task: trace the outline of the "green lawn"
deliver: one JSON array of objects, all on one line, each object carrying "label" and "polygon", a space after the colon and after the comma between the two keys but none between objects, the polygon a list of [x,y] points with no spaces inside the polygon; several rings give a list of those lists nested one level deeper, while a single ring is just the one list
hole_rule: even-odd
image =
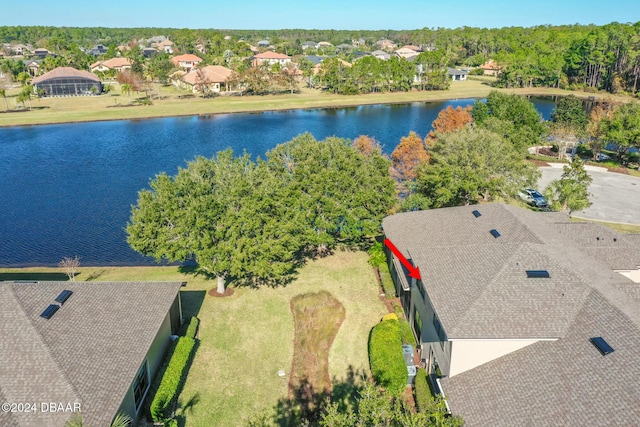
[{"label": "green lawn", "polygon": [[[143,106],[128,106],[130,97],[121,94],[118,83],[110,83],[113,87],[110,93],[93,97],[72,97],[44,98],[32,100],[33,110],[23,109],[16,111],[16,99],[17,89],[8,92],[8,103],[10,112],[5,112],[6,107],[0,103],[0,126],[124,119],[176,116],[185,115],[205,115],[238,112],[350,106],[370,104],[401,103],[467,98],[486,97],[492,89],[488,81],[478,80],[469,80],[461,82],[453,82],[449,90],[441,91],[422,91],[391,93],[377,93],[361,95],[337,95],[304,88],[299,94],[286,94],[280,95],[203,98],[197,96],[188,98],[181,97],[184,93],[172,86],[167,86],[160,89],[160,100],[154,100],[153,105]],[[520,89],[498,89],[505,92],[526,95],[566,95],[572,93],[578,96],[585,97],[593,94],[549,88],[524,88]],[[607,98],[626,99],[632,98],[607,94]],[[132,101],[145,94],[132,94]],[[155,97],[158,91],[154,89],[151,93]]]}]

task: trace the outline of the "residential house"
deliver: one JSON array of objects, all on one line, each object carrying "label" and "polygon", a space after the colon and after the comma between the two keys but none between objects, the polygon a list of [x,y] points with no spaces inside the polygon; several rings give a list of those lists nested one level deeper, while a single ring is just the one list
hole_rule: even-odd
[{"label": "residential house", "polygon": [[317,48],[320,49],[321,49],[329,47],[333,47],[333,44],[329,42],[325,41],[320,41],[319,43],[318,41]]},{"label": "residential house", "polygon": [[160,35],[158,36],[154,36],[146,40],[146,43],[150,45],[153,45],[161,43],[167,40],[168,40],[166,36]]},{"label": "residential house", "polygon": [[316,49],[318,46],[319,45],[315,42],[311,41],[307,41],[303,43],[302,42],[301,48],[302,46],[303,51],[309,49]]},{"label": "residential house", "polygon": [[403,47],[399,49],[398,49],[393,52],[395,56],[402,58],[417,56],[419,52],[416,50],[411,49],[407,47]]},{"label": "residential house", "polygon": [[97,45],[87,51],[87,54],[96,57],[106,54],[108,50],[108,48],[101,44],[97,44]]},{"label": "residential house", "polygon": [[71,67],[59,67],[40,76],[34,78],[32,81],[36,93],[40,93],[44,96],[69,96],[92,95],[99,95],[102,91],[102,84],[99,78],[91,72],[75,69]]},{"label": "residential house", "polygon": [[415,52],[422,52],[422,48],[420,46],[414,45],[405,45],[400,49],[409,49],[414,51]]},{"label": "residential house", "polygon": [[359,47],[367,45],[365,39],[361,38],[357,39],[352,39],[352,46],[355,47]]},{"label": "residential house", "polygon": [[132,61],[128,58],[122,57],[117,57],[102,61],[98,61],[90,65],[91,72],[95,73],[98,72],[107,72],[113,70],[118,72],[127,69],[131,69],[132,65]]},{"label": "residential house", "polygon": [[351,45],[343,43],[336,46],[336,50],[339,52],[347,52],[351,51],[354,47],[355,46]]},{"label": "residential house", "polygon": [[161,365],[172,335],[176,334],[183,320],[179,290],[182,283],[157,282],[141,283],[106,282],[0,282],[0,331],[3,343],[0,347],[2,366],[0,370],[0,393],[2,401],[36,405],[35,409],[27,412],[0,412],[0,425],[20,427],[34,426],[65,427],[74,416],[81,415],[83,424],[98,427],[108,427],[117,414],[122,413],[136,420],[140,417],[143,403],[154,377]]},{"label": "residential house", "polygon": [[179,55],[171,58],[172,63],[177,67],[181,67],[188,72],[195,68],[202,62],[202,58],[192,54],[182,54],[184,55]]},{"label": "residential house", "polygon": [[260,40],[259,42],[258,40],[257,47],[259,48],[263,48],[263,49],[267,48],[271,46],[270,42],[267,40]]},{"label": "residential house", "polygon": [[153,47],[146,47],[142,49],[142,53],[145,58],[151,58],[157,54],[158,53],[159,53],[158,49],[157,49]]},{"label": "residential house", "polygon": [[[637,397],[640,392],[640,235],[624,235],[597,224],[570,222],[565,214],[538,212],[499,203],[492,203],[396,214],[383,219],[384,234],[402,256],[388,252],[389,266],[405,313],[418,342],[421,361],[429,373],[434,387],[444,395],[452,413],[463,416],[466,426],[559,425],[635,425],[640,416]],[[409,267],[419,269],[418,278],[407,275]]]},{"label": "residential house", "polygon": [[18,56],[22,56],[27,55],[33,51],[33,48],[30,47],[23,44],[14,44],[16,45],[11,45],[10,50],[13,55]]},{"label": "residential house", "polygon": [[226,67],[215,65],[211,65],[196,69],[193,69],[179,78],[174,80],[175,85],[187,88],[195,93],[200,92],[204,90],[215,93],[224,92],[229,90],[229,82],[234,72]]},{"label": "residential house", "polygon": [[372,52],[371,51],[371,55],[379,59],[385,60],[389,60],[390,59],[390,55],[389,53],[382,50],[376,50]]},{"label": "residential house", "polygon": [[279,64],[283,66],[288,65],[291,61],[291,57],[287,55],[275,52],[264,52],[256,54],[252,58],[252,66],[257,67],[263,65],[269,65]]},{"label": "residential house", "polygon": [[56,54],[52,53],[46,49],[44,48],[38,48],[33,51],[33,54],[40,59],[43,59],[49,56],[57,56]]},{"label": "residential house", "polygon": [[451,68],[447,68],[449,76],[450,76],[453,81],[463,81],[467,80],[468,71],[466,70],[455,69]]},{"label": "residential house", "polygon": [[174,43],[170,40],[164,40],[154,45],[153,47],[156,47],[159,51],[170,54],[173,54],[174,50],[173,49]]},{"label": "residential house", "polygon": [[42,66],[42,60],[40,59],[35,59],[31,60],[25,61],[25,65],[27,69],[29,74],[33,77],[40,75]]},{"label": "residential house", "polygon": [[394,50],[397,48],[397,44],[394,42],[388,39],[382,39],[375,43],[375,45],[379,46],[380,49],[390,51]]},{"label": "residential house", "polygon": [[491,59],[478,67],[483,70],[485,76],[486,75],[496,76],[498,75],[500,71],[500,67],[498,63]]}]

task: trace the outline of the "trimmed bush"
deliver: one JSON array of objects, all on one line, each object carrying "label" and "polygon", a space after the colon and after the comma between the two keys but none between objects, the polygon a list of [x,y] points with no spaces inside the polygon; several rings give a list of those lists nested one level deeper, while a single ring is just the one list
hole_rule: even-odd
[{"label": "trimmed bush", "polygon": [[162,373],[160,381],[150,406],[150,411],[151,419],[155,422],[162,422],[167,420],[171,417],[178,395],[186,376],[196,344],[195,339],[185,336],[178,338],[175,342],[168,362],[165,369]]},{"label": "trimmed bush", "polygon": [[402,353],[402,342],[399,322],[396,320],[387,320],[381,322],[372,329],[369,344],[369,355],[371,368],[373,377],[378,384],[384,387],[392,394],[400,395],[406,388],[408,376],[407,368]]},{"label": "trimmed bush", "polygon": [[410,344],[416,347],[416,341],[410,326],[408,322],[403,318],[399,322],[400,329],[402,342],[404,344]]},{"label": "trimmed bush", "polygon": [[393,320],[398,321],[398,317],[397,314],[393,313],[389,313],[385,315],[384,315],[382,319],[383,322],[389,320]]},{"label": "trimmed bush", "polygon": [[378,270],[383,290],[387,298],[394,298],[396,295],[396,290],[387,264],[386,262],[378,266]]},{"label": "trimmed bush", "polygon": [[429,387],[426,374],[426,370],[423,368],[419,368],[417,371],[415,381],[415,387],[414,391],[415,395],[415,400],[418,411],[423,412],[427,412],[431,410],[434,406],[434,400]]},{"label": "trimmed bush", "polygon": [[199,318],[198,318],[194,316],[190,318],[188,326],[185,333],[185,336],[188,337],[195,339],[198,331],[199,325]]},{"label": "trimmed bush", "polygon": [[164,427],[179,427],[179,424],[177,419],[172,418],[164,422]]}]

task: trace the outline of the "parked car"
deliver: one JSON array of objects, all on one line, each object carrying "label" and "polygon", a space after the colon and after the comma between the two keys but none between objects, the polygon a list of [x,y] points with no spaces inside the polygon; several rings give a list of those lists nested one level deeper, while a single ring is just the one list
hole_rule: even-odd
[{"label": "parked car", "polygon": [[596,160],[599,161],[603,161],[610,160],[610,156],[602,153],[598,153],[596,157]]},{"label": "parked car", "polygon": [[521,198],[529,204],[538,208],[544,209],[548,208],[548,202],[546,198],[539,192],[537,190],[528,188],[524,190],[519,193]]}]

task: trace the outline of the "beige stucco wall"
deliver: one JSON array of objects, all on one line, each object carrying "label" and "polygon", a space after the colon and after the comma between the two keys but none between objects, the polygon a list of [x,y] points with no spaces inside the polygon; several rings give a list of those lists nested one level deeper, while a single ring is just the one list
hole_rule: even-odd
[{"label": "beige stucco wall", "polygon": [[455,340],[450,340],[451,344],[451,351],[449,372],[449,376],[452,377],[456,375],[469,370],[534,343],[540,340]]},{"label": "beige stucco wall", "polygon": [[633,281],[635,283],[640,283],[640,269],[636,269],[638,270],[622,270],[616,271],[619,273]]}]

